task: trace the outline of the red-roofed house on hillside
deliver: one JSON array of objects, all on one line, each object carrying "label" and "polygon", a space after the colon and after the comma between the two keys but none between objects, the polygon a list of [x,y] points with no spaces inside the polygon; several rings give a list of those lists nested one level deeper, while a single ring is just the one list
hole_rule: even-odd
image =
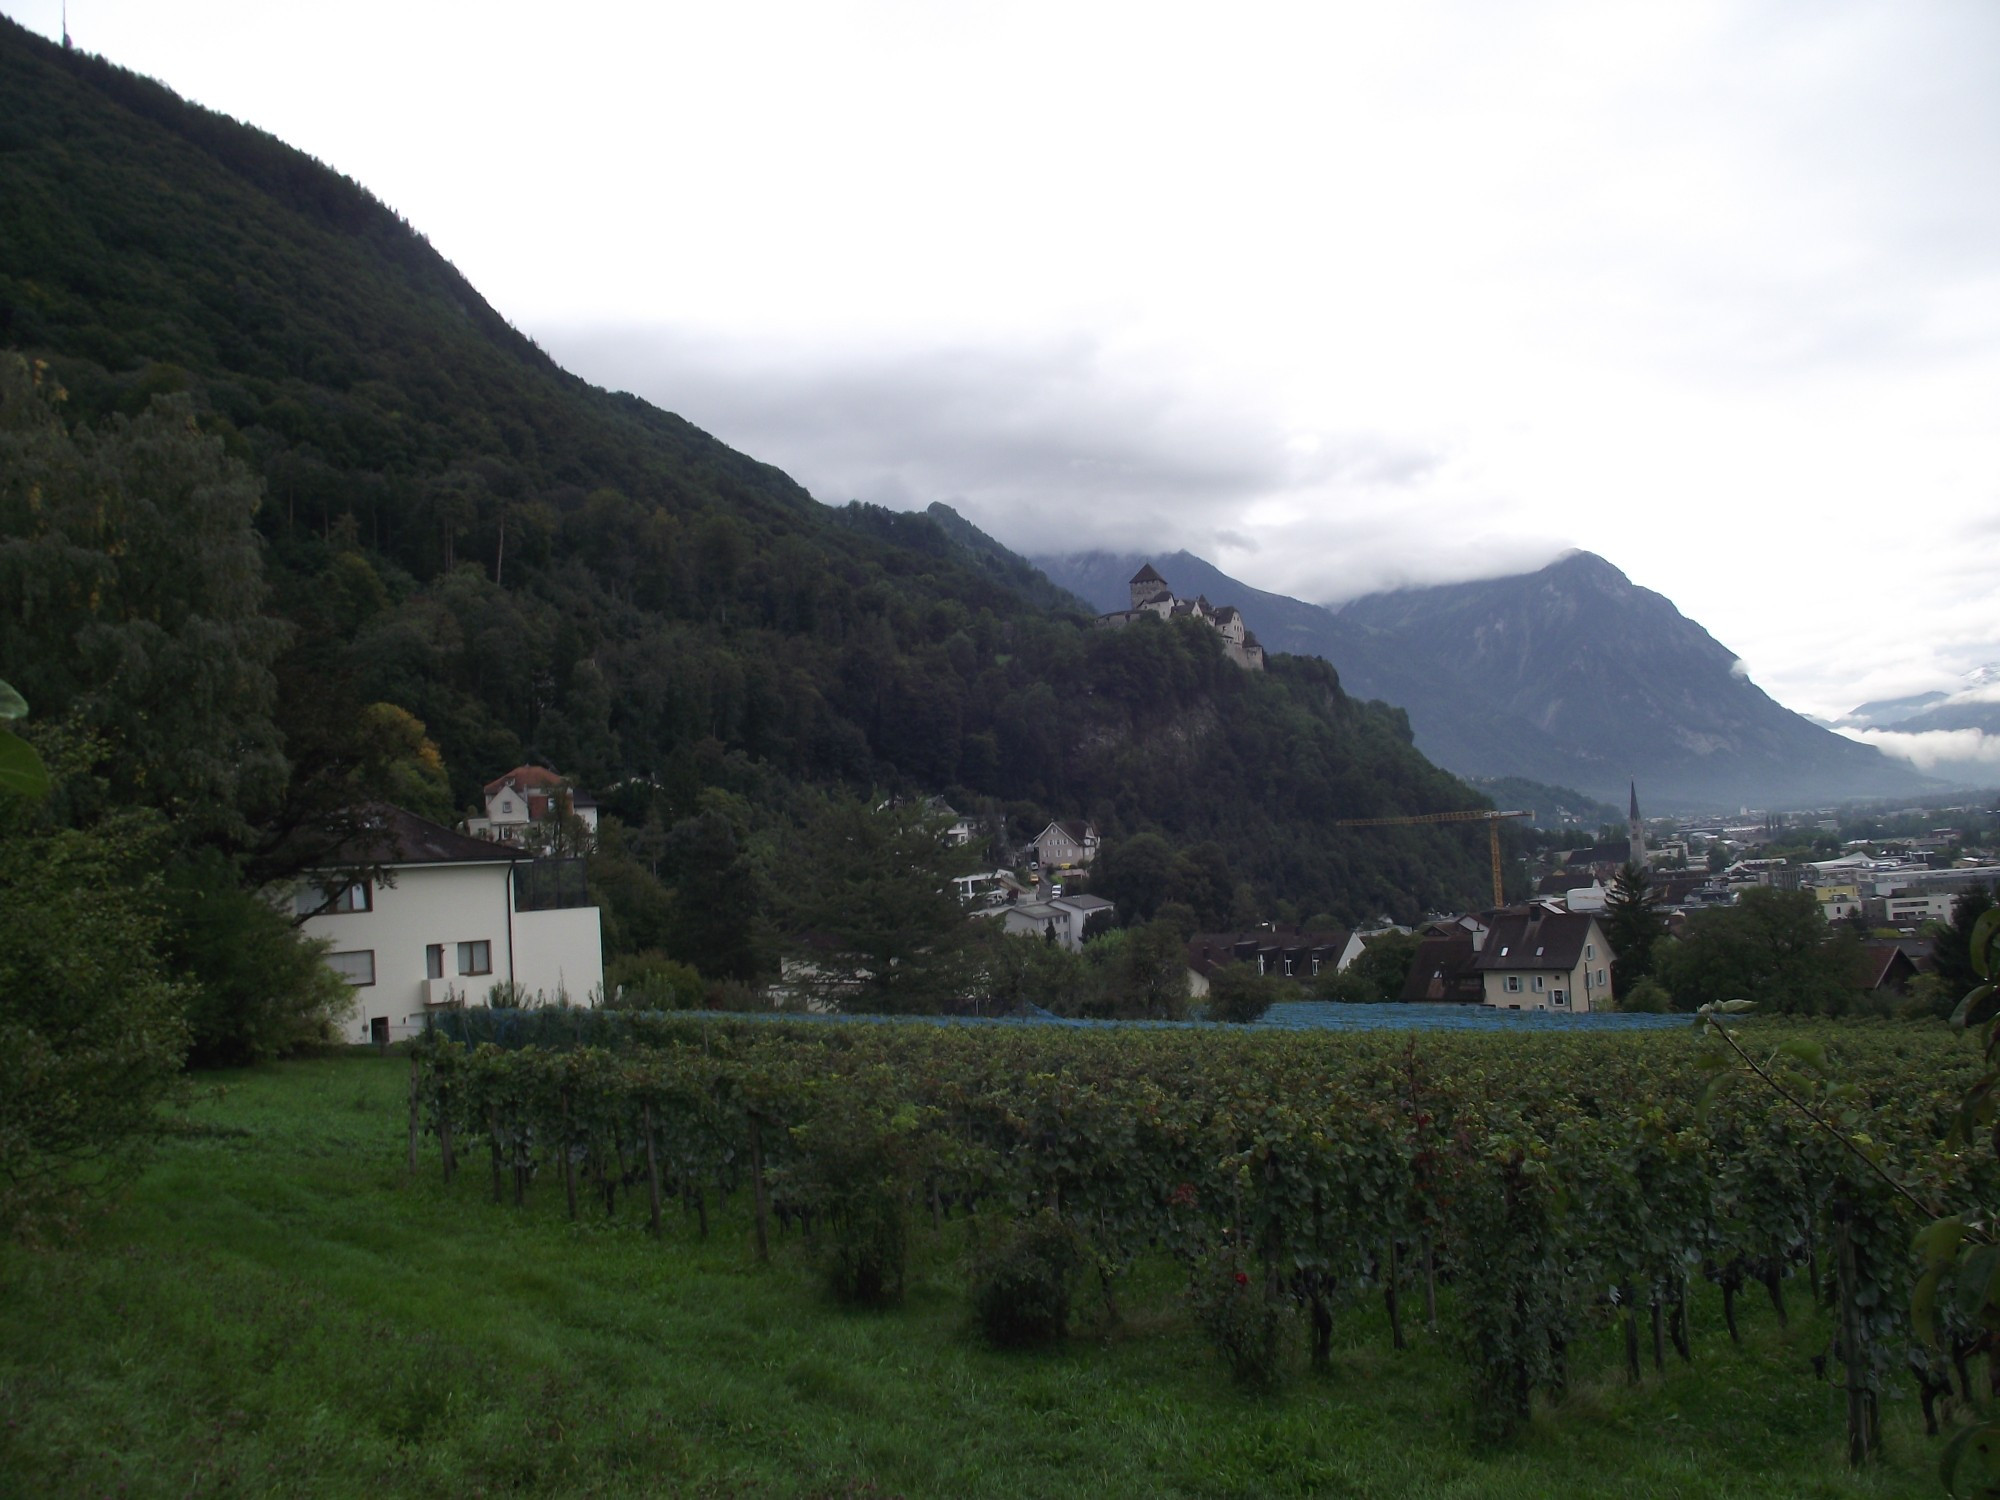
[{"label": "red-roofed house on hillside", "polygon": [[1482,978],[1484,1004],[1498,1008],[1575,1013],[1607,1008],[1611,1005],[1610,967],[1615,956],[1595,916],[1575,913],[1538,901],[1526,909],[1497,916],[1472,966]]},{"label": "red-roofed house on hillside", "polygon": [[547,825],[561,817],[573,816],[581,820],[594,847],[598,818],[598,804],[589,794],[575,790],[568,779],[545,767],[519,766],[486,784],[483,790],[485,817],[471,817],[464,826],[470,836],[506,844],[536,843],[536,825]]}]

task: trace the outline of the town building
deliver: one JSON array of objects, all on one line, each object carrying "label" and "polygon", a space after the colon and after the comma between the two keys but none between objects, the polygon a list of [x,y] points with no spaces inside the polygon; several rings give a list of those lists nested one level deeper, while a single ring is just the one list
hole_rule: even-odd
[{"label": "town building", "polygon": [[[582,859],[536,859],[518,848],[457,833],[400,809],[384,806],[367,813],[367,830],[334,854],[327,868],[301,877],[293,897],[303,935],[330,943],[326,961],[353,989],[353,1007],[339,1023],[347,1041],[384,1044],[420,1033],[426,1016],[440,1009],[484,1005],[494,998],[522,1005],[595,1003],[602,995],[603,965],[599,911],[588,900]],[[380,874],[357,880],[348,874],[362,869]]]},{"label": "town building", "polygon": [[1473,966],[1482,978],[1483,1003],[1494,1008],[1582,1013],[1609,1007],[1611,1000],[1610,967],[1615,957],[1595,916],[1536,901],[1523,910],[1496,915]]}]

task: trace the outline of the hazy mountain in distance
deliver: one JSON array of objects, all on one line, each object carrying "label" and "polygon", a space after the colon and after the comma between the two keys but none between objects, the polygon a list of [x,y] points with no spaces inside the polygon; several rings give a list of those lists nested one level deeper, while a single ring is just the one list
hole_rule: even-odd
[{"label": "hazy mountain in distance", "polygon": [[1437,763],[1466,777],[1517,777],[1576,789],[1620,806],[1635,779],[1647,810],[1800,805],[1854,797],[1901,795],[1933,785],[1901,762],[1828,730],[1780,706],[1739,671],[1736,657],[1662,595],[1633,585],[1613,564],[1577,551],[1532,574],[1392,591],[1355,600],[1337,611],[1249,588],[1186,552],[1154,557],[1097,553],[1033,559],[1055,581],[1106,609],[1127,604],[1125,582],[1143,561],[1151,560],[1177,592],[1238,605],[1267,649],[1323,656],[1337,667],[1347,692],[1405,708],[1420,748]]}]

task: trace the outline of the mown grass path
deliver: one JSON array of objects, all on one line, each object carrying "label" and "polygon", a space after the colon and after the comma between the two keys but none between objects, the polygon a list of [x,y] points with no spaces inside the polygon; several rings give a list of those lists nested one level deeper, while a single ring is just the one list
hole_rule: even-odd
[{"label": "mown grass path", "polygon": [[1278,1397],[1241,1395],[1184,1317],[1171,1266],[1141,1266],[1116,1327],[1086,1320],[1063,1350],[1039,1355],[989,1352],[968,1326],[957,1225],[924,1234],[908,1303],[888,1313],[846,1313],[822,1299],[794,1241],[778,1241],[770,1267],[754,1266],[742,1204],[719,1214],[706,1244],[676,1210],[663,1244],[642,1233],[643,1211],[568,1224],[553,1193],[523,1212],[489,1205],[479,1170],[442,1189],[431,1154],[414,1183],[404,1172],[406,1063],[354,1056],[203,1078],[206,1096],[145,1178],[73,1248],[44,1254],[0,1247],[0,1496],[393,1495],[1034,1496],[1823,1497],[1935,1496],[1935,1453],[1908,1398],[1886,1408],[1887,1461],[1857,1475],[1844,1468],[1840,1397],[1807,1368],[1827,1342],[1824,1321],[1796,1315],[1789,1333],[1753,1306],[1743,1351],[1731,1349],[1713,1304],[1696,1303],[1696,1361],[1628,1388],[1610,1334],[1577,1349],[1572,1393],[1507,1450],[1474,1442],[1461,1362],[1419,1332],[1410,1351],[1391,1351],[1375,1304],[1347,1311],[1330,1377],[1302,1375]]}]

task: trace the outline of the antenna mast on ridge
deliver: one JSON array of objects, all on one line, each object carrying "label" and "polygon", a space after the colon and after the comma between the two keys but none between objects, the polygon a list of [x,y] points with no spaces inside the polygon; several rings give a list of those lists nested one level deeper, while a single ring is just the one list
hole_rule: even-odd
[{"label": "antenna mast on ridge", "polygon": [[65,50],[71,50],[72,46],[70,35],[67,28],[67,4],[64,0],[62,12],[62,43]]}]

